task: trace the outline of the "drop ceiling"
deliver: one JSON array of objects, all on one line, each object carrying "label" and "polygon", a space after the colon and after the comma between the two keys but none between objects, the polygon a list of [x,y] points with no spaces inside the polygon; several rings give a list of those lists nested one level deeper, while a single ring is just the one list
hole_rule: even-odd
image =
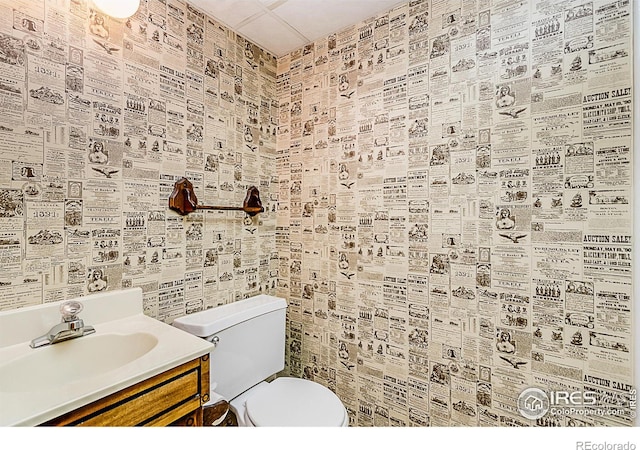
[{"label": "drop ceiling", "polygon": [[407,2],[395,0],[186,0],[192,5],[198,8],[242,36],[248,39],[277,57],[282,56],[320,38],[324,37],[371,17],[389,10],[395,6]]}]

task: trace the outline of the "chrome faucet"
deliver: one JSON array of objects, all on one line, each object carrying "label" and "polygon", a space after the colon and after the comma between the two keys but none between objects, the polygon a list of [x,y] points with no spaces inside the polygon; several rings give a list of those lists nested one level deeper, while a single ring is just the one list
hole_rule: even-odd
[{"label": "chrome faucet", "polygon": [[94,326],[85,326],[83,320],[76,316],[83,308],[82,304],[76,301],[69,301],[64,303],[60,306],[60,310],[62,317],[62,321],[53,327],[44,335],[33,339],[30,344],[31,348],[36,348],[47,345],[51,345],[59,342],[84,336],[95,332]]}]

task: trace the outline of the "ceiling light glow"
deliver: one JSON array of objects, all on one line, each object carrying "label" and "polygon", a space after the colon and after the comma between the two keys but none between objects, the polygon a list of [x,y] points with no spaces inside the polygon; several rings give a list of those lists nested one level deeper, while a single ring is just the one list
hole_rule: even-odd
[{"label": "ceiling light glow", "polygon": [[128,18],[135,14],[140,5],[140,0],[93,0],[94,5],[103,12],[111,17],[121,19]]}]

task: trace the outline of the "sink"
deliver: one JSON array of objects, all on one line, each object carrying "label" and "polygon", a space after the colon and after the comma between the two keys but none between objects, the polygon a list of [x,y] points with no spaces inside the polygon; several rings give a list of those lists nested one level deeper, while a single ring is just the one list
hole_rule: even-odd
[{"label": "sink", "polygon": [[[48,390],[104,374],[123,367],[151,351],[158,343],[158,338],[148,333],[141,332],[128,334],[98,334],[71,340],[33,350],[28,354],[0,365],[0,392],[28,392]],[[46,368],[45,373],[40,369]]]},{"label": "sink", "polygon": [[210,353],[214,347],[211,343],[144,314],[142,289],[138,287],[117,291],[106,291],[74,299],[84,306],[79,316],[85,324],[95,327],[95,333],[37,348],[30,348],[31,340],[45,333],[61,320],[60,307],[64,301],[54,302],[0,312],[0,426],[35,426],[113,394],[194,359]]}]

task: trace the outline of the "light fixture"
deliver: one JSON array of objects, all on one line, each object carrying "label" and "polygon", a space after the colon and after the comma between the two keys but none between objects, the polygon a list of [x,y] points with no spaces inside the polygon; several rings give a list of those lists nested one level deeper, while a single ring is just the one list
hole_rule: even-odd
[{"label": "light fixture", "polygon": [[140,6],[140,0],[92,0],[96,7],[106,14],[113,18],[122,19],[128,18],[134,15]]}]

